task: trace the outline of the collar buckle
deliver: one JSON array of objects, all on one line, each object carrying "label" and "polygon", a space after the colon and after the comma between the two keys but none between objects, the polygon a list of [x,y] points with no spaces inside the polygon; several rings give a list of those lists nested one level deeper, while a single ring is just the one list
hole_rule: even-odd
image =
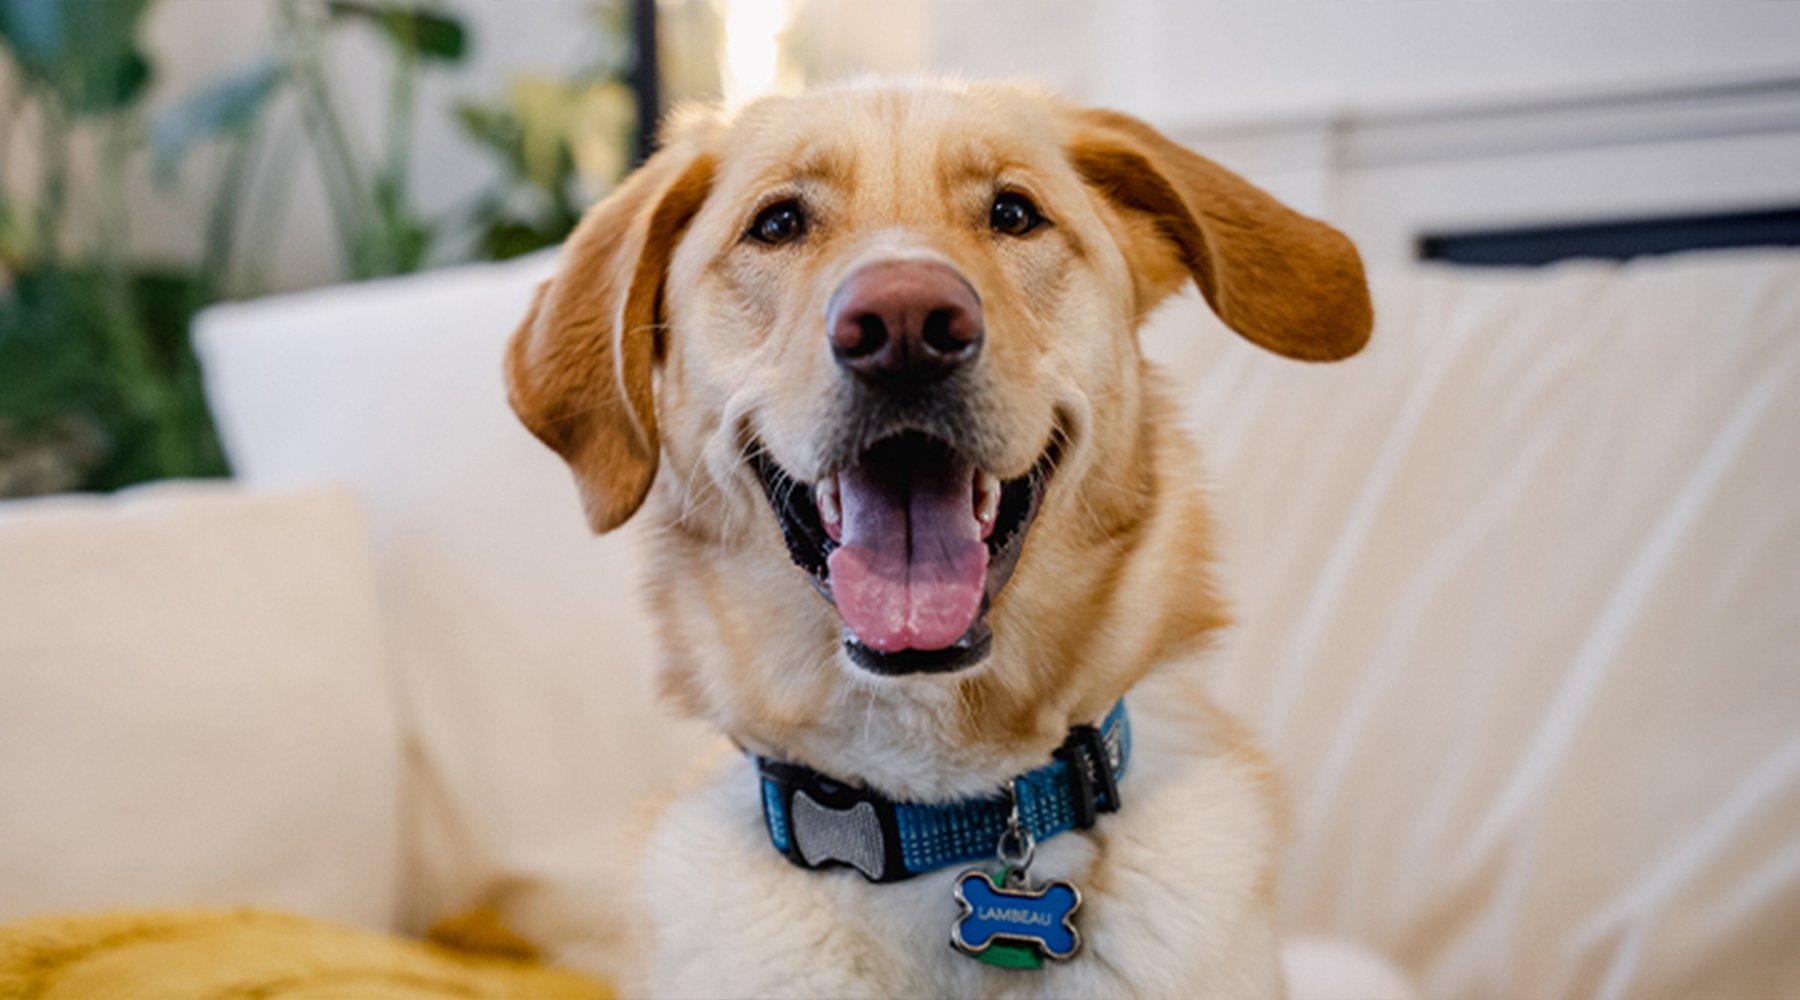
[{"label": "collar buckle", "polygon": [[758,758],[758,768],[764,783],[765,816],[778,849],[799,867],[813,869],[840,864],[855,868],[871,881],[886,882],[908,877],[900,849],[901,843],[896,804],[869,790],[841,783],[803,766]]},{"label": "collar buckle", "polygon": [[1074,824],[1077,829],[1086,829],[1093,826],[1101,812],[1117,812],[1120,806],[1113,754],[1109,752],[1106,738],[1098,727],[1090,725],[1079,725],[1071,728],[1068,737],[1054,755],[1065,763],[1069,778]]}]

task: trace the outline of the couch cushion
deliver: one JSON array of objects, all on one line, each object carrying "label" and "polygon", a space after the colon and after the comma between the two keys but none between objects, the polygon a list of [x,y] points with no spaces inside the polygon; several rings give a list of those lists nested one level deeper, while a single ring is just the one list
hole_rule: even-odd
[{"label": "couch cushion", "polygon": [[1289,929],[1355,935],[1407,960],[1434,996],[1481,998],[1779,995],[1769,984],[1800,971],[1792,933],[1800,921],[1800,538],[1800,253],[1750,252],[1501,272],[1438,270],[1386,276],[1377,287],[1378,329],[1366,355],[1339,366],[1300,366],[1254,350],[1187,300],[1156,321],[1152,350],[1171,361],[1215,479],[1227,586],[1240,620],[1218,658],[1222,693],[1264,736],[1288,771],[1297,829],[1283,882]]},{"label": "couch cushion", "polygon": [[355,501],[344,489],[255,496],[224,485],[170,484],[106,498],[62,498],[0,503],[0,920],[47,912],[150,906],[258,904],[386,928],[396,917],[401,743],[392,675],[384,660],[371,566]]},{"label": "couch cushion", "polygon": [[615,849],[638,797],[669,782],[700,735],[657,705],[651,689],[655,647],[636,587],[639,561],[633,528],[598,539],[588,531],[567,467],[526,432],[507,407],[501,376],[502,350],[554,259],[541,256],[505,265],[469,268],[215,309],[202,316],[196,335],[211,399],[236,474],[251,485],[278,486],[339,482],[353,486],[369,512],[393,640],[419,750],[407,922],[413,929],[482,901],[501,887],[568,888],[572,898],[605,899],[596,873]]}]

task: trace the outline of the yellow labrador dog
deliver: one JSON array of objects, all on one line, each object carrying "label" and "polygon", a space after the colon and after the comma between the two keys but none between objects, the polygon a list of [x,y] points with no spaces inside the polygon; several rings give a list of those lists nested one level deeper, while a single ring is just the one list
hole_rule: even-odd
[{"label": "yellow labrador dog", "polygon": [[1272,909],[1281,814],[1278,775],[1204,692],[1201,654],[1227,617],[1208,577],[1209,533],[1193,448],[1174,427],[1172,402],[1138,349],[1137,328],[1156,305],[1191,279],[1230,328],[1266,349],[1306,362],[1347,358],[1366,343],[1372,314],[1358,253],[1346,239],[1126,115],[1077,107],[1019,86],[859,83],[678,120],[661,151],[585,218],[510,347],[510,400],[525,424],[571,465],[595,531],[647,516],[657,526],[650,595],[665,652],[662,689],[741,747],[655,817],[637,871],[631,988],[667,996],[1130,996],[1259,998],[1283,993]]}]

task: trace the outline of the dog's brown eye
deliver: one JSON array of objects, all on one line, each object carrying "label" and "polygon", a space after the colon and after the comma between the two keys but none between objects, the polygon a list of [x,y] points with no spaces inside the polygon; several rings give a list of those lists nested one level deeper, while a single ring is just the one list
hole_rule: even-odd
[{"label": "dog's brown eye", "polygon": [[789,200],[777,203],[762,210],[756,217],[749,231],[749,235],[761,242],[772,245],[787,243],[802,235],[806,227],[806,220],[798,201]]},{"label": "dog's brown eye", "polygon": [[990,211],[990,226],[995,232],[1011,236],[1022,236],[1036,229],[1045,221],[1036,206],[1029,198],[1016,192],[1003,192],[996,197]]}]

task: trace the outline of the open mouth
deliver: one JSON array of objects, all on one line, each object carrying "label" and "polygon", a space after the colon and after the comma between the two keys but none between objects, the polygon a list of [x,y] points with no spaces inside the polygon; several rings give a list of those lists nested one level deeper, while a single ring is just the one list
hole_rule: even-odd
[{"label": "open mouth", "polygon": [[788,475],[758,446],[751,458],[781,526],[790,556],[844,619],[846,652],[858,666],[885,675],[954,671],[982,661],[992,644],[986,611],[1012,574],[1058,456],[1053,443],[1027,475],[1005,482],[973,464],[948,443],[923,433],[908,432],[885,438],[865,451],[855,463],[809,486]]}]

